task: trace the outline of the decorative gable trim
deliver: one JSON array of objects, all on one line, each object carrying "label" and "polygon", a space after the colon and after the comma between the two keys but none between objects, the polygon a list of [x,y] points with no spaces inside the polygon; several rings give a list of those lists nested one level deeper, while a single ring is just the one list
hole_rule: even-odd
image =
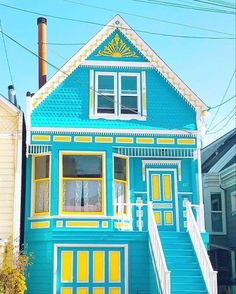
[{"label": "decorative gable trim", "polygon": [[207,110],[207,107],[197,96],[167,65],[135,32],[128,25],[118,14],[105,26],[101,29],[99,33],[96,35],[82,48],[42,87],[38,90],[32,98],[32,110],[34,110],[39,104],[83,62],[106,38],[111,34],[114,30],[119,29],[146,58],[147,58],[154,68],[156,68],[160,73],[181,95],[196,111],[201,113]]}]

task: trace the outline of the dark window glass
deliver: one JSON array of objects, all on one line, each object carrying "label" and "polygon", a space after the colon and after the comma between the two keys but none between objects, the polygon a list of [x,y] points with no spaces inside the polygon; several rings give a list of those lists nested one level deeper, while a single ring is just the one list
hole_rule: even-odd
[{"label": "dark window glass", "polygon": [[114,93],[114,76],[110,75],[99,75],[98,78],[98,90],[99,92],[110,93]]},{"label": "dark window glass", "polygon": [[45,155],[47,156],[43,156],[37,157],[35,159],[35,179],[39,179],[48,178],[49,176],[49,155]]},{"label": "dark window glass", "polygon": [[122,94],[137,94],[137,77],[135,76],[121,76],[121,88]]},{"label": "dark window glass", "polygon": [[116,180],[122,180],[126,181],[126,159],[118,157],[114,157],[114,175]]},{"label": "dark window glass", "polygon": [[102,156],[96,156],[76,155],[64,155],[63,158],[63,177],[82,178],[101,178],[102,176]]},{"label": "dark window glass", "polygon": [[214,211],[222,211],[221,197],[221,193],[212,193],[211,196],[211,210]]},{"label": "dark window glass", "polygon": [[121,99],[121,113],[124,114],[137,114],[138,110],[138,101],[137,103],[138,97],[136,96],[123,96],[122,94]]},{"label": "dark window glass", "polygon": [[97,112],[100,113],[113,113],[115,112],[114,107],[114,95],[98,95],[98,101]]}]

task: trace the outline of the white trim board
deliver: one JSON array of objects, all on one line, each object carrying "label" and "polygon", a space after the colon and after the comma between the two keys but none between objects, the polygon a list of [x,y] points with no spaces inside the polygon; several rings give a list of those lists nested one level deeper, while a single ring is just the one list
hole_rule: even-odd
[{"label": "white trim board", "polygon": [[72,73],[94,50],[98,48],[100,44],[104,41],[117,29],[144,55],[158,72],[176,89],[185,100],[188,103],[200,114],[208,109],[208,108],[192,90],[179,78],[157,54],[145,43],[123,19],[121,16],[117,15],[105,26],[87,43],[44,85],[36,92],[32,98],[32,109],[35,109],[48,95]]}]

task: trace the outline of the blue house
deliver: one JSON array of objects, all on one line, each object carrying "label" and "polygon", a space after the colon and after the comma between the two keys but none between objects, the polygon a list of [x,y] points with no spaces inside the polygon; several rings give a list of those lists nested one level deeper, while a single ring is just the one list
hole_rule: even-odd
[{"label": "blue house", "polygon": [[[204,229],[204,214],[201,181],[200,143],[201,137],[202,115],[208,108],[137,34],[129,26],[120,16],[116,16],[32,96],[28,92],[27,138],[28,150],[27,165],[25,243],[26,251],[34,254],[33,264],[29,269],[28,294],[96,294],[213,293],[217,293],[216,274],[212,269],[205,247],[207,236]],[[39,22],[47,23],[42,17]]]}]

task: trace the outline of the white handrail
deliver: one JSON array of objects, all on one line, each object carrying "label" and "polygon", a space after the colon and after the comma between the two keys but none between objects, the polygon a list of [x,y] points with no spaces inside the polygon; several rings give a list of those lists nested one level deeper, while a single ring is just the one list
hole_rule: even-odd
[{"label": "white handrail", "polygon": [[206,285],[209,294],[217,294],[217,272],[213,270],[213,269],[211,264],[206,250],[196,221],[193,213],[192,211],[191,204],[186,198],[185,202],[187,215],[187,229],[188,231],[194,247],[200,266]]},{"label": "white handrail", "polygon": [[148,229],[150,238],[150,242],[153,254],[157,272],[158,272],[158,276],[162,293],[165,294],[170,294],[171,292],[170,279],[170,272],[167,267],[165,258],[161,243],[157,226],[154,215],[152,206],[152,202],[148,202]]}]

